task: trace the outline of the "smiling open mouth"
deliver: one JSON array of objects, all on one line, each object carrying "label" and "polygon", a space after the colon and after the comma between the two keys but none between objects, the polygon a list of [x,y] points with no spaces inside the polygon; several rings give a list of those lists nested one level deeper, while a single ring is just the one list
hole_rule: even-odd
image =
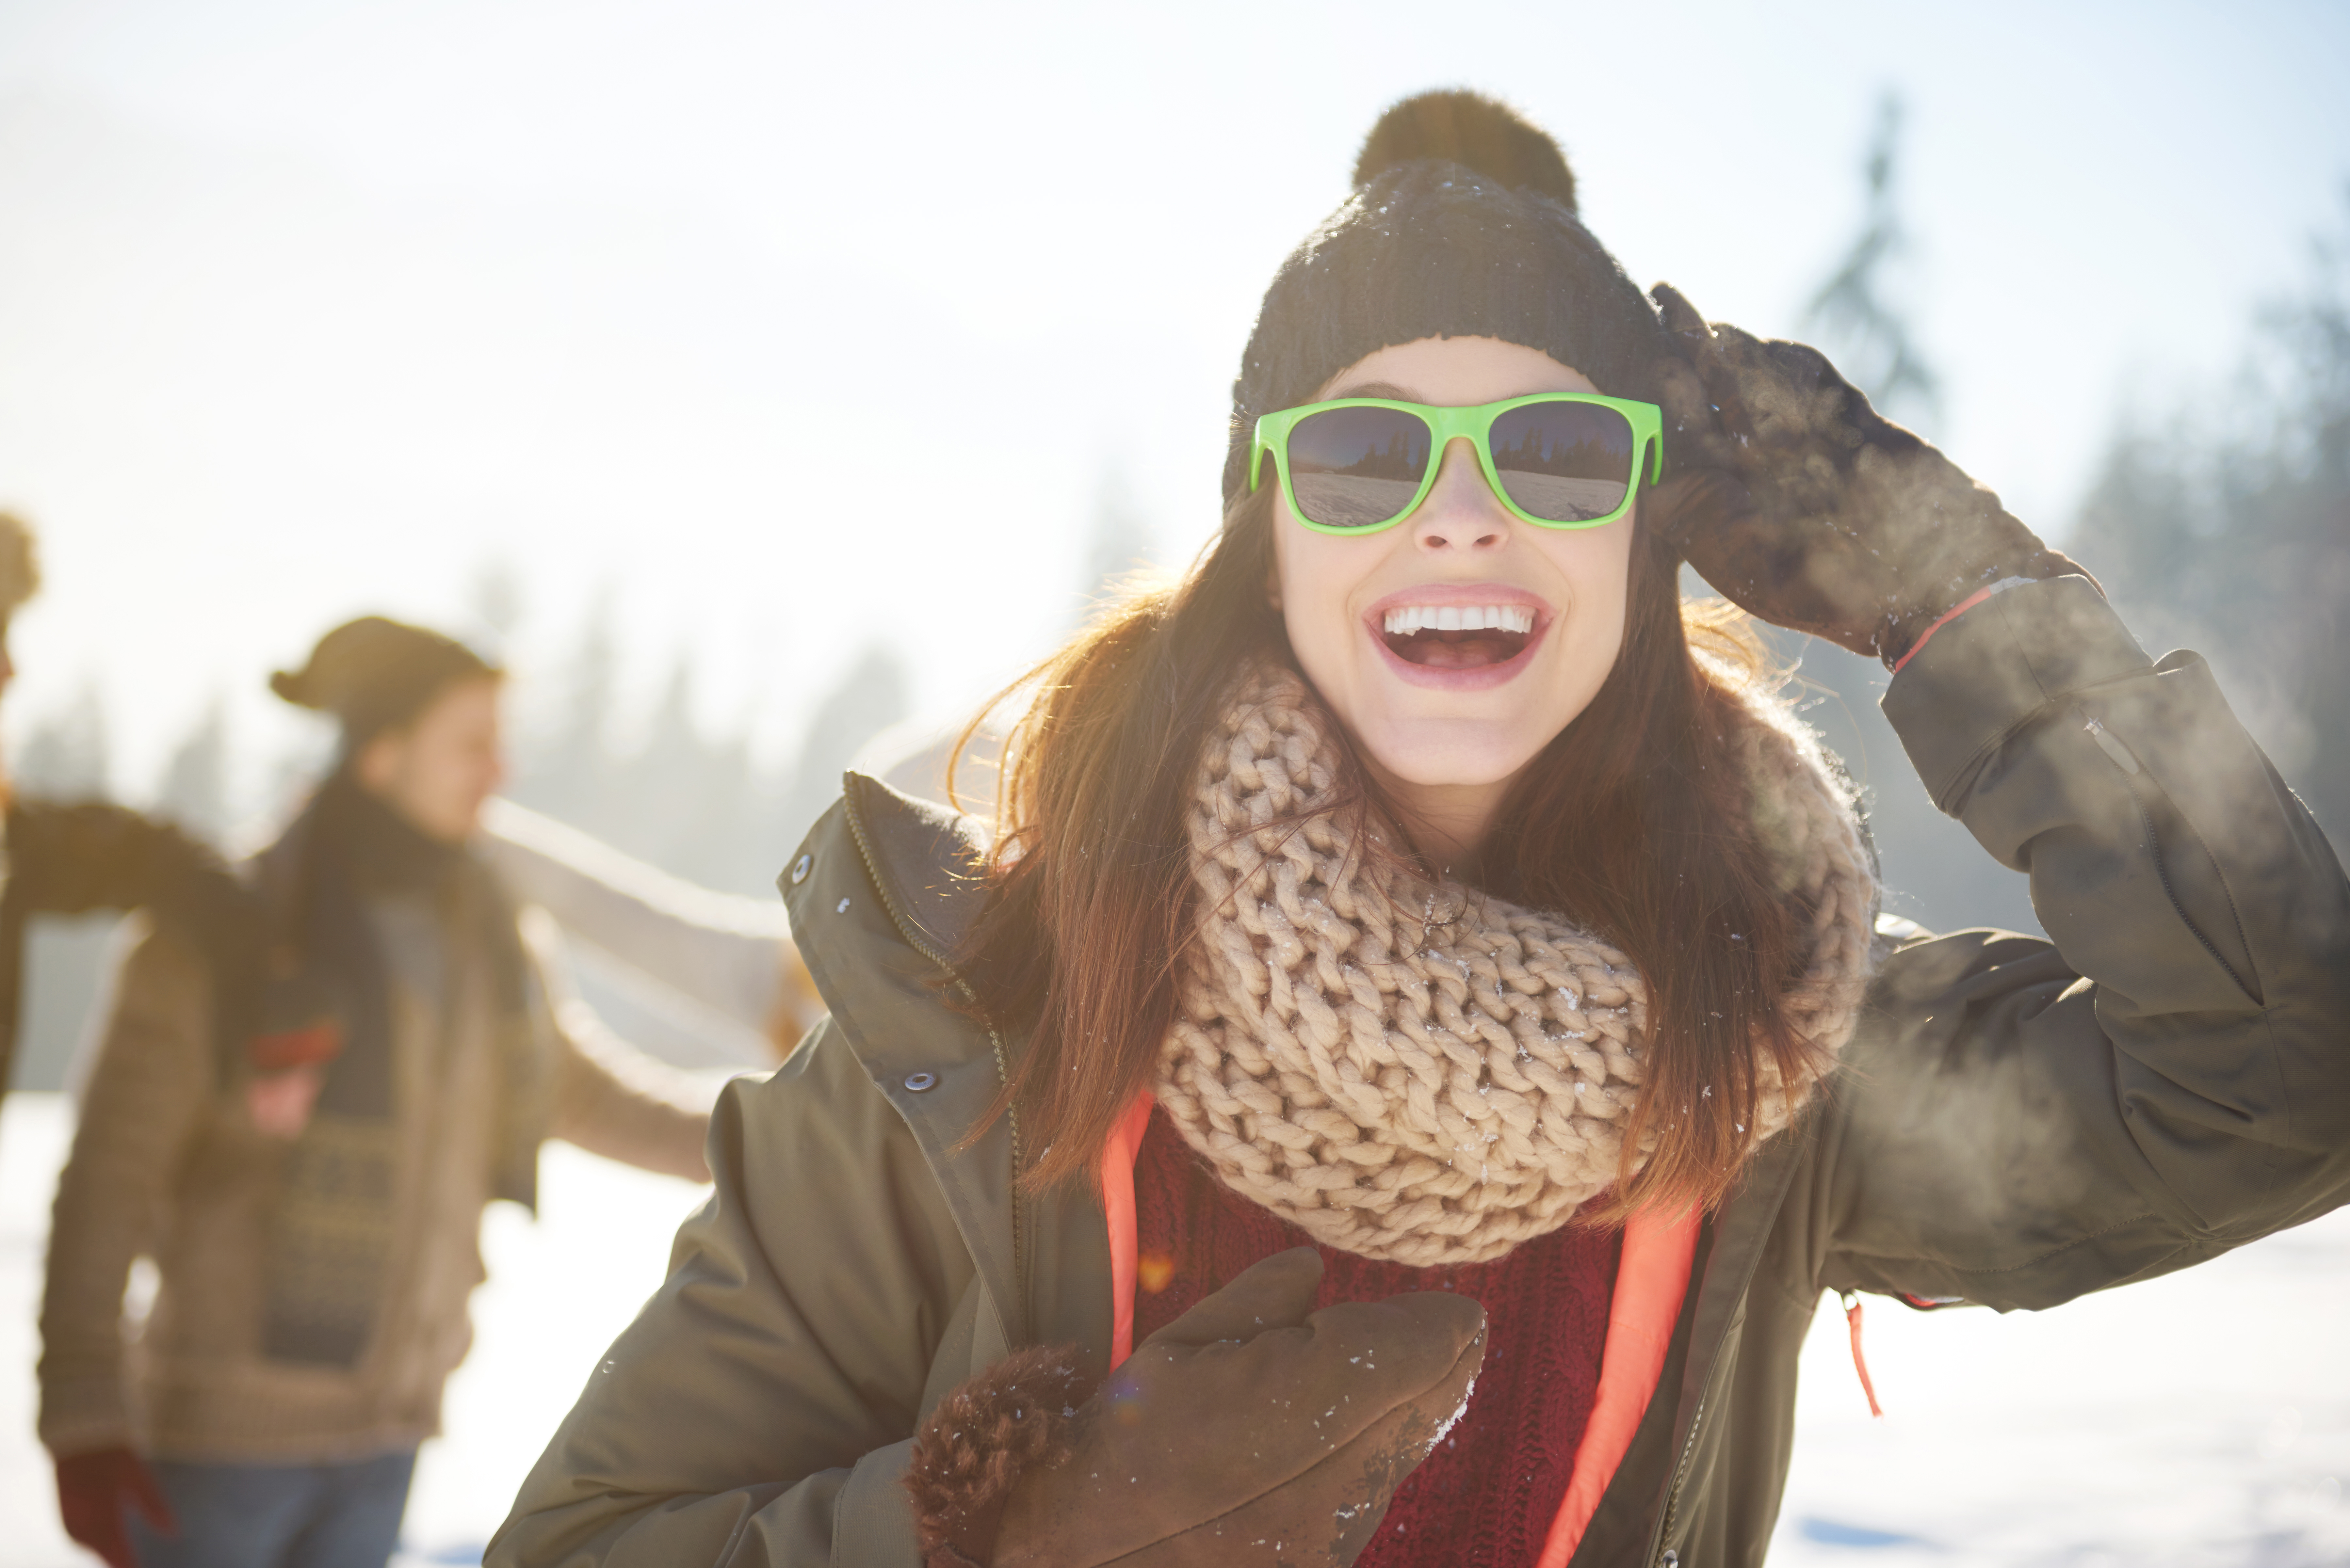
[{"label": "smiling open mouth", "polygon": [[1509,662],[1525,649],[1534,628],[1534,611],[1523,607],[1406,607],[1388,610],[1383,617],[1382,637],[1387,648],[1411,664],[1438,669],[1480,669]]}]

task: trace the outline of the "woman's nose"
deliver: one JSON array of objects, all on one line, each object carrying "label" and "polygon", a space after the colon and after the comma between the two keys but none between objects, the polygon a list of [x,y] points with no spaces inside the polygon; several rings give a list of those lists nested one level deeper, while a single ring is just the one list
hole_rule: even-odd
[{"label": "woman's nose", "polygon": [[1486,483],[1476,453],[1465,437],[1449,441],[1436,483],[1409,523],[1417,547],[1430,552],[1498,548],[1506,539],[1511,518]]}]

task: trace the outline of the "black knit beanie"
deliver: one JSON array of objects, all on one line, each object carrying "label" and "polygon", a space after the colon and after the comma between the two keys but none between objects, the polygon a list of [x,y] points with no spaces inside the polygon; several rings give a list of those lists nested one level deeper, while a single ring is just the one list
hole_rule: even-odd
[{"label": "black knit beanie", "polygon": [[276,672],[270,679],[271,691],[291,704],[332,714],[342,725],[346,754],[354,753],[375,735],[414,721],[449,686],[463,679],[500,677],[499,668],[463,643],[440,633],[377,615],[349,621],[322,637],[302,670]]},{"label": "black knit beanie", "polygon": [[1385,112],[1367,139],[1354,171],[1354,193],[1285,260],[1266,294],[1236,380],[1223,493],[1228,505],[1243,491],[1252,434],[1260,415],[1307,402],[1334,374],[1381,348],[1437,337],[1491,337],[1534,348],[1584,373],[1607,395],[1649,399],[1652,367],[1665,346],[1656,310],[1576,215],[1574,177],[1555,140],[1501,103],[1467,91],[1440,91],[1407,99]]}]

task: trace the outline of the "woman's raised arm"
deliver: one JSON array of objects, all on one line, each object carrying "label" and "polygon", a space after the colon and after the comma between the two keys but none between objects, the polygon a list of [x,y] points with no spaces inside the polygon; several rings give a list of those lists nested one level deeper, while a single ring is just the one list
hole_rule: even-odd
[{"label": "woman's raised arm", "polygon": [[2026,871],[2049,943],[1965,932],[1905,950],[1885,966],[1842,1094],[1828,1159],[1837,1219],[1824,1241],[1823,1282],[2032,1307],[2187,1265],[2332,1210],[2350,1196],[2350,886],[2321,830],[2243,731],[2198,655],[2147,660],[2088,583],[2069,577],[2002,593],[1949,624],[1894,681],[1884,704],[1929,789],[2002,863]]},{"label": "woman's raised arm", "polygon": [[1707,579],[1755,613],[1881,657],[1897,670],[1883,704],[1931,796],[2003,864],[2026,873],[2048,941],[1968,931],[1905,947],[1882,968],[1819,1136],[1806,1235],[1818,1283],[2032,1308],[2186,1265],[2326,1211],[2350,1198],[2350,885],[2324,834],[2237,722],[2199,656],[2147,657],[2090,581],[1929,445],[1882,421],[1815,351],[1703,325],[1677,294],[1659,292],[1690,359],[1668,376],[1667,400],[1696,470],[1668,485],[1669,530]]}]

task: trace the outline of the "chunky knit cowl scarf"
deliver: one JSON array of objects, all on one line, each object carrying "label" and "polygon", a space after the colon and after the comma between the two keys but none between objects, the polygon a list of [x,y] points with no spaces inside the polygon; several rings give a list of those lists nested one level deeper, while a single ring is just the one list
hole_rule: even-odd
[{"label": "chunky knit cowl scarf", "polygon": [[[1336,1250],[1423,1268],[1489,1262],[1568,1222],[1579,1207],[1617,1181],[1623,1139],[1643,1082],[1648,987],[1623,952],[1554,915],[1522,909],[1451,882],[1428,883],[1357,839],[1392,832],[1371,816],[1334,809],[1344,763],[1326,711],[1294,671],[1264,666],[1244,674],[1206,747],[1189,814],[1201,936],[1180,981],[1180,1015],[1165,1044],[1154,1091],[1180,1133],[1227,1185]],[[1871,856],[1848,792],[1829,771],[1813,734],[1769,695],[1752,691],[1739,705],[1735,749],[1750,784],[1750,823],[1784,895],[1810,912],[1808,964],[1784,997],[1783,1022],[1828,1054],[1846,1044],[1866,980],[1877,893]],[[1758,1140],[1786,1127],[1813,1086],[1783,1081],[1769,1054],[1758,1051]]]}]

